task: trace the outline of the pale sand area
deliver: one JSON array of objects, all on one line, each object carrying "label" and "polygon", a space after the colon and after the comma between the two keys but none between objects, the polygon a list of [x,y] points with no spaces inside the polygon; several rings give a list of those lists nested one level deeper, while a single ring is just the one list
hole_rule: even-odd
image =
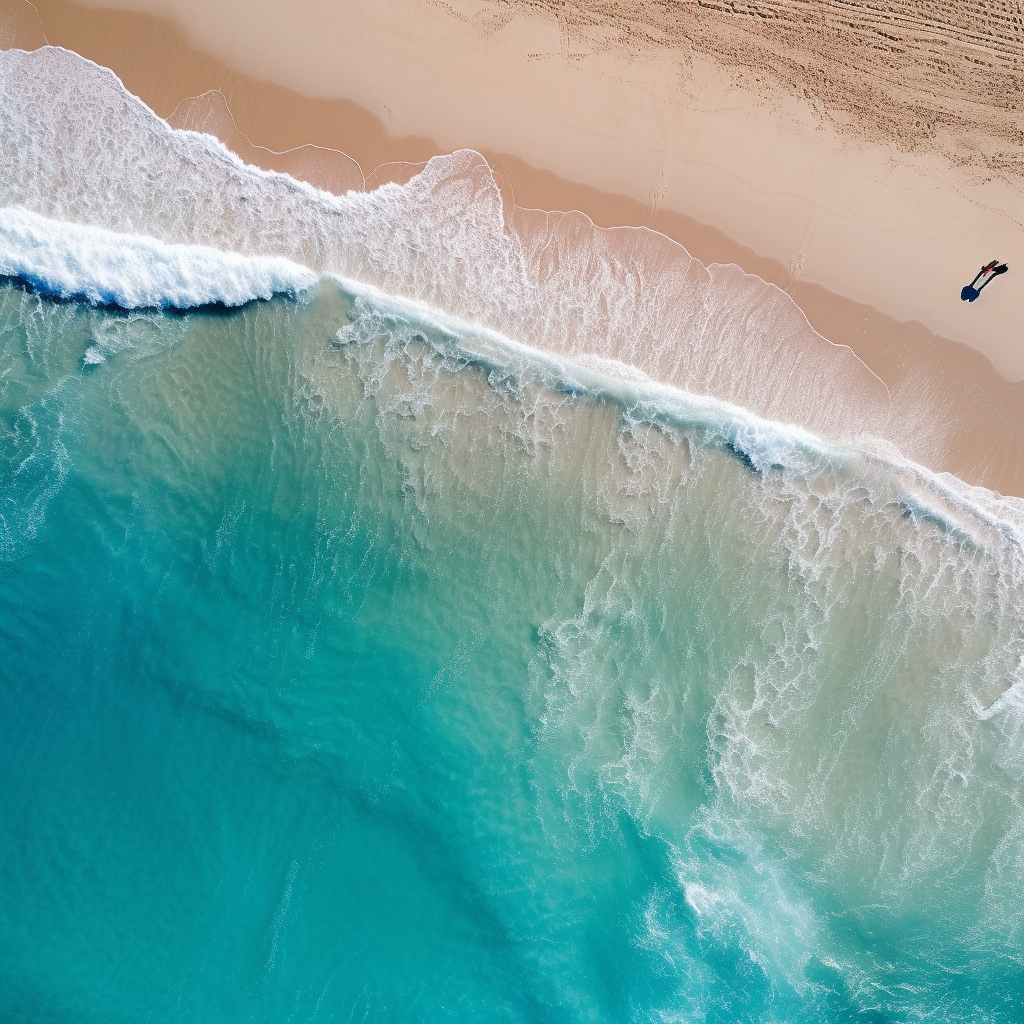
[{"label": "pale sand area", "polygon": [[[1021,27],[1013,17],[987,22],[972,12],[950,22],[959,5],[931,2],[879,5],[781,2],[744,4],[777,22],[789,15],[803,34],[750,37],[749,19],[704,16],[705,32],[673,37],[668,29],[690,22],[696,4],[426,2],[407,0],[117,0],[103,5],[170,15],[193,41],[238,70],[314,97],[349,98],[382,120],[391,136],[426,135],[445,151],[463,148],[510,154],[568,180],[689,215],[815,284],[984,351],[1008,379],[1024,378],[1024,287],[993,288],[983,304],[963,305],[958,293],[980,265],[995,257],[1024,267],[1024,183],[1020,150]],[[805,98],[815,81],[852,62],[849,79]],[[914,83],[910,70],[942,60],[950,69]],[[813,32],[819,13],[833,9],[837,34]],[[936,22],[934,46],[899,59]],[[846,111],[841,103],[859,84],[866,97]],[[957,72],[962,61],[973,62],[974,78],[965,83]],[[897,11],[873,31],[879,7]],[[849,51],[858,47],[877,60],[851,61]],[[623,24],[633,26],[631,50],[623,49]],[[995,95],[1011,97],[1011,106],[995,107]],[[876,87],[887,75],[894,79],[889,89]]]},{"label": "pale sand area", "polygon": [[[829,231],[843,227],[806,175],[800,178],[798,157],[809,153],[830,183],[829,153],[839,152],[853,175],[850,153],[878,157],[864,141],[830,136],[820,125],[779,127],[788,100],[773,106],[751,94],[725,89],[732,105],[705,106],[706,122],[745,144],[709,150],[699,133],[685,140],[688,152],[715,159],[728,170],[693,161],[681,171],[678,157],[662,150],[653,189],[648,195],[634,185],[652,168],[630,123],[634,103],[642,115],[662,108],[667,132],[679,111],[691,111],[696,92],[693,77],[681,85],[677,79],[671,87],[691,102],[688,108],[651,85],[651,70],[664,70],[664,62],[597,54],[606,64],[598,76],[623,82],[624,99],[608,103],[620,118],[604,125],[605,133],[594,130],[592,108],[569,88],[545,115],[520,81],[514,89],[499,90],[501,61],[492,60],[490,85],[475,80],[473,89],[442,76],[424,83],[428,71],[437,70],[436,59],[425,63],[413,35],[428,30],[451,64],[464,62],[459,46],[466,46],[468,74],[487,78],[479,66],[497,48],[503,60],[520,60],[519,78],[557,66],[570,83],[587,61],[563,56],[566,32],[561,32],[557,51],[529,51],[536,59],[517,57],[500,35],[515,29],[516,18],[491,33],[438,7],[408,7],[408,18],[381,26],[380,15],[348,5],[364,35],[353,41],[350,33],[338,52],[367,64],[369,53],[382,61],[375,73],[348,60],[346,74],[329,81],[327,97],[310,100],[281,86],[249,77],[185,40],[172,25],[137,13],[95,10],[52,0],[39,0],[37,16],[24,0],[5,0],[1,43],[29,48],[48,42],[67,46],[115,70],[128,87],[160,114],[185,127],[207,127],[247,160],[294,174],[334,191],[363,186],[362,166],[370,188],[378,181],[407,175],[414,167],[396,167],[394,161],[413,163],[463,145],[481,149],[502,177],[518,206],[583,210],[598,224],[648,224],[685,245],[703,263],[733,263],[789,290],[817,330],[834,342],[849,344],[888,385],[896,418],[922,434],[922,424],[942,421],[922,450],[900,445],[912,458],[1008,493],[1024,494],[1024,389],[999,378],[986,358],[914,323],[899,322],[814,281],[815,246],[828,236],[820,225],[831,216]],[[1020,196],[1012,141],[1000,151],[993,129],[980,154],[996,153],[996,169],[961,153],[961,177],[978,190]],[[794,169],[788,193],[754,190],[745,195],[731,160],[742,169],[751,131],[766,124],[778,136],[758,152],[770,180],[780,167]],[[948,155],[900,154],[894,150],[881,174],[916,173]],[[1014,262],[1009,242],[997,253],[984,248],[951,285],[954,311],[960,315],[959,288],[992,255]],[[1019,287],[1000,289],[999,302],[977,303],[968,312],[1012,317]],[[224,30],[220,22],[198,27],[180,10],[174,16],[191,32],[202,32],[203,46],[224,53],[227,41],[215,37]],[[264,62],[257,73],[295,82],[304,76],[279,56]],[[921,299],[922,275],[894,273],[890,263],[887,282],[899,277],[902,293]],[[990,218],[1019,248],[1019,224],[1001,209]],[[708,172],[702,191],[679,190],[680,175]],[[548,13],[518,19],[522,30],[544,32]],[[1008,326],[1000,335],[1012,357],[1020,349],[1019,332]],[[495,104],[491,124],[482,124],[473,106]],[[947,198],[957,190],[933,183],[930,194]],[[324,80],[297,82],[312,92],[323,91]],[[250,8],[246,18],[254,21],[274,12]],[[381,65],[397,75],[399,87],[381,75]],[[320,21],[315,36],[331,35],[329,22]],[[531,166],[527,156],[567,177]],[[570,118],[559,135],[552,118]],[[528,118],[537,117],[536,138],[530,134]],[[529,102],[511,103],[509,96],[525,94]],[[252,63],[254,55],[241,53],[239,63]],[[219,94],[188,100],[214,88]],[[586,186],[566,179],[575,172]],[[995,285],[983,299],[997,298]]]}]

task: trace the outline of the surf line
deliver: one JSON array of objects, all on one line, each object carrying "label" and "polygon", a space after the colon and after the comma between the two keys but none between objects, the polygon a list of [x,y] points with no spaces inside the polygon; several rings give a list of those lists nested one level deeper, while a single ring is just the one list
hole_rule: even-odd
[{"label": "surf line", "polygon": [[[897,458],[853,445],[846,447],[824,439],[797,425],[769,420],[731,402],[650,379],[643,382],[625,378],[525,344],[484,325],[466,321],[418,299],[387,293],[376,286],[327,272],[322,277],[334,283],[359,306],[359,300],[383,318],[408,329],[408,340],[425,343],[453,362],[506,373],[528,368],[540,376],[540,382],[562,394],[613,402],[635,421],[701,429],[707,443],[737,457],[756,473],[772,470],[816,473],[840,468],[855,469],[857,463],[876,465],[892,475],[899,491],[909,500],[922,501],[909,481],[997,534],[1019,553],[1024,553],[1024,529],[951,486],[931,469],[901,456]],[[339,348],[358,341],[358,329],[354,323],[339,330],[331,347]],[[948,511],[937,508],[928,510],[941,519],[947,519]],[[971,537],[979,547],[984,546],[979,538]]]}]

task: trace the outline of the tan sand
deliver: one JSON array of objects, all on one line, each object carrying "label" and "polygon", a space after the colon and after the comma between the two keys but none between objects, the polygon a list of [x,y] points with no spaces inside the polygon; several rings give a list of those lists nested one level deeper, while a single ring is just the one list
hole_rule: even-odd
[{"label": "tan sand", "polygon": [[[1024,186],[1020,173],[1021,26],[1011,4],[991,3],[984,18],[974,8],[958,25],[957,5],[923,0],[893,4],[776,2],[633,4],[627,3],[371,0],[111,0],[106,6],[149,10],[172,17],[192,41],[247,74],[291,88],[308,97],[349,98],[377,116],[393,136],[424,134],[446,151],[512,152],[532,166],[716,226],[729,237],[814,282],[901,320],[918,320],[938,334],[976,346],[1010,379],[1024,378],[1024,351],[1018,325],[1024,322],[1024,289],[1005,285],[971,306],[960,302],[959,290],[981,264],[994,257],[1024,266]],[[751,16],[733,17],[731,9],[747,9]]]},{"label": "tan sand", "polygon": [[[1024,494],[1024,389],[999,377],[985,356],[931,333],[919,324],[900,324],[864,303],[846,299],[815,283],[800,259],[784,262],[733,241],[728,234],[670,206],[667,185],[645,202],[631,195],[603,192],[533,167],[518,154],[481,147],[519,206],[547,209],[581,209],[598,224],[646,223],[680,242],[704,264],[731,262],[791,291],[817,330],[834,341],[850,345],[887,384],[894,398],[894,415],[907,429],[894,431],[906,455],[1006,493]],[[190,45],[170,24],[143,14],[89,9],[57,0],[38,0],[38,18],[26,16],[25,0],[3,0],[0,43],[31,48],[47,41],[64,45],[114,69],[128,87],[171,123],[213,131],[247,161],[282,170],[336,191],[363,185],[360,167],[381,169],[366,176],[369,188],[384,179],[408,177],[418,162],[449,148],[424,136],[395,137],[368,111],[348,99],[307,99],[283,87],[249,78]]]}]

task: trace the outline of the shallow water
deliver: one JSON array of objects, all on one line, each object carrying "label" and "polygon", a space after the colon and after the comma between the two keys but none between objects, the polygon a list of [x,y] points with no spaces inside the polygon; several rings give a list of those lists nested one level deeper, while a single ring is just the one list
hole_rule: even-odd
[{"label": "shallow water", "polygon": [[1024,980],[1023,631],[1020,526],[907,468],[840,451],[725,407],[679,396],[675,404],[580,369],[573,380],[540,358],[504,353],[410,307],[324,279],[311,291],[227,311],[127,312],[52,301],[9,281],[0,288],[0,754],[2,769],[0,979],[7,1020],[875,1021],[1016,1019]]}]

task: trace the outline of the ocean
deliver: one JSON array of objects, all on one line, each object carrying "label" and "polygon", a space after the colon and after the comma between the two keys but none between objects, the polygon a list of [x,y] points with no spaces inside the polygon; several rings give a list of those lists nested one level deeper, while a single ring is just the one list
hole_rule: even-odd
[{"label": "ocean", "polygon": [[[103,70],[61,50],[0,53],[0,1014],[13,1021],[1018,1021],[1024,983],[1024,503],[928,471],[870,432],[884,420],[884,386],[846,350],[816,344],[781,298],[734,268],[708,270],[635,240],[550,238],[534,251],[503,223],[499,192],[471,154],[435,160],[411,183],[338,198],[240,163],[209,137],[170,131]],[[805,343],[802,377],[772,353]]]}]

